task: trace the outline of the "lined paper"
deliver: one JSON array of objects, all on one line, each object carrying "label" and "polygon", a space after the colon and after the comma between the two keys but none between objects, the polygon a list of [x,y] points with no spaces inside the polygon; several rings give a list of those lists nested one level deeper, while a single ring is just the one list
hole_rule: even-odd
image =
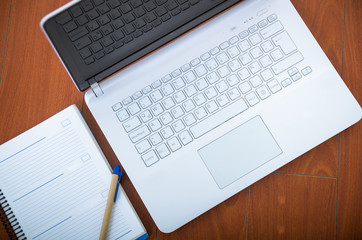
[{"label": "lined paper", "polygon": [[[4,193],[28,239],[98,239],[105,209],[111,177],[110,169],[78,111],[75,107],[71,106],[63,111],[19,136],[0,146],[0,187]],[[120,189],[112,214],[108,235],[108,239],[133,239],[143,235],[145,231],[122,189]]]}]

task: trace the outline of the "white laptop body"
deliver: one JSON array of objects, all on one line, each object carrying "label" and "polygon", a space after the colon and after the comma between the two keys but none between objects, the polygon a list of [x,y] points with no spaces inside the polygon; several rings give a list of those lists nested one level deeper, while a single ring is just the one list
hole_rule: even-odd
[{"label": "white laptop body", "polygon": [[[171,232],[304,153],[360,120],[362,113],[360,107],[315,40],[292,5],[288,0],[247,0],[215,18],[99,84],[93,91],[89,90],[85,96],[86,103],[91,111],[159,229],[164,232]],[[132,143],[130,135],[134,130],[127,132],[125,123],[136,116],[143,125],[150,129],[149,122],[144,122],[138,113],[133,116],[125,100],[129,97],[143,110],[137,96],[145,87],[150,86],[155,91],[166,85],[161,79],[179,68],[182,78],[187,71],[183,71],[182,66],[193,63],[196,57],[206,66],[207,51],[212,57],[218,60],[214,50],[237,45],[240,51],[242,38],[241,32],[248,31],[247,39],[253,49],[252,37],[255,25],[259,28],[258,33],[263,43],[271,41],[274,49],[266,53],[271,59],[271,52],[277,49],[287,52],[290,59],[296,63],[279,73],[280,68],[286,67],[284,62],[276,66],[278,60],[266,68],[273,69],[272,76],[279,83],[274,85],[264,80],[261,85],[267,88],[269,95],[264,92],[257,92],[258,87],[251,89],[257,97],[258,104],[241,92],[239,85],[246,80],[251,85],[261,84],[250,79],[242,80],[239,71],[246,67],[249,73],[253,70],[260,78],[263,70],[258,71],[249,65],[256,61],[262,67],[261,60],[252,56],[252,63],[239,66],[239,70],[232,71],[234,65],[226,63],[231,75],[237,75],[240,82],[236,86],[242,97],[231,107],[226,107],[218,113],[209,114],[207,118],[197,121],[204,122],[196,127],[186,126],[184,115],[180,118],[189,132],[198,135],[184,145],[178,132],[173,128],[171,137],[163,141],[168,147],[168,156],[164,157],[157,151],[150,138],[154,132],[148,134],[145,138],[150,146],[138,146],[138,148],[151,148],[140,155],[137,145],[137,136],[131,136],[136,142]],[[281,24],[285,33],[289,35],[293,42],[283,43],[283,47],[276,45],[279,41],[260,29],[270,26],[277,21]],[[130,115],[127,120],[120,121],[117,115],[120,106]],[[175,136],[181,148],[173,151],[167,141]],[[161,104],[163,113],[171,112]],[[228,91],[234,88],[227,85],[228,89],[225,94],[229,100]],[[159,87],[153,83],[158,80],[163,84]],[[293,74],[295,67],[299,74],[296,78]],[[152,150],[155,156],[144,155]],[[257,44],[262,51],[269,51],[265,44],[266,50]],[[152,113],[150,117],[154,119],[159,117]],[[234,42],[236,35],[239,42]],[[282,36],[280,41],[286,41]],[[222,64],[218,62],[220,69]]]}]

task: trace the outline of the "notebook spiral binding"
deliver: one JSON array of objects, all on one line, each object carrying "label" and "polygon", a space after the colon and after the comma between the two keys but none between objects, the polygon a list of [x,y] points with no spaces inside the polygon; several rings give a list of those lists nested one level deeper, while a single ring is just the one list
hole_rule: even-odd
[{"label": "notebook spiral binding", "polygon": [[3,224],[11,240],[14,239],[19,239],[23,240],[27,239],[13,212],[4,194],[0,188],[0,220]]}]

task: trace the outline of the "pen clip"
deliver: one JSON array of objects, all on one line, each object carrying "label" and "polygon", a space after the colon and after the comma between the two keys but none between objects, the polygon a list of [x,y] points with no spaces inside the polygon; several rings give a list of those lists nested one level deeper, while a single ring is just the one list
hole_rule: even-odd
[{"label": "pen clip", "polygon": [[120,169],[120,165],[115,165],[114,170],[113,168],[113,173],[111,173],[119,176],[119,177],[117,186],[115,195],[114,202],[116,202],[116,200],[118,192],[119,187],[122,174],[122,169]]}]

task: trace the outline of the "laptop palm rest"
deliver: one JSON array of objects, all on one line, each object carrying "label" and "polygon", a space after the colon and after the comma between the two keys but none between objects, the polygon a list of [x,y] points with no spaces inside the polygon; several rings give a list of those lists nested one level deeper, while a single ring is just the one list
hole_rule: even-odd
[{"label": "laptop palm rest", "polygon": [[282,151],[260,116],[257,116],[237,127],[209,144],[198,150],[198,152],[217,184],[221,189],[264,164],[282,153]]}]

